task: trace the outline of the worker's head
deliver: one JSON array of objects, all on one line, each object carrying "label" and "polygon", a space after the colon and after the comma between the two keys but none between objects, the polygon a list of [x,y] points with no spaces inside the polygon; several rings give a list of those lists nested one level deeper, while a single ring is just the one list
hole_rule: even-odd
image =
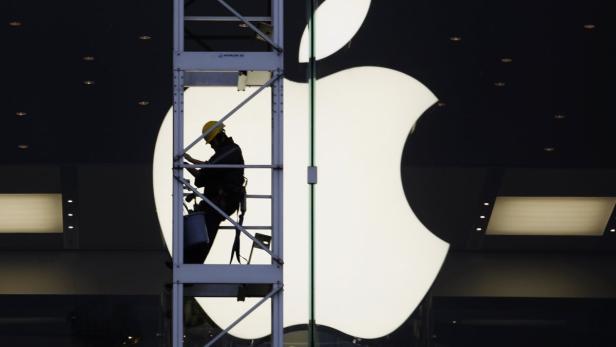
[{"label": "worker's head", "polygon": [[214,145],[220,137],[224,136],[224,124],[220,123],[217,127],[217,121],[209,121],[204,124],[202,130],[202,134],[208,133],[204,138],[207,144]]}]

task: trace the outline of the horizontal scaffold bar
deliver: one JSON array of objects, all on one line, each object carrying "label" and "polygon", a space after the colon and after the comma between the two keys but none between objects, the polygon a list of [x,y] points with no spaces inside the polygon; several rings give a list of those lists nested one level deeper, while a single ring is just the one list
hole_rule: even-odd
[{"label": "horizontal scaffold bar", "polygon": [[[248,194],[247,193],[246,198],[251,199],[270,199],[273,197],[270,195],[260,195],[252,194]],[[193,193],[188,192],[184,192],[184,196],[192,195]]]},{"label": "horizontal scaffold bar", "polygon": [[282,169],[282,166],[278,165],[271,165],[267,164],[259,165],[252,165],[230,164],[185,164],[180,166],[182,168],[198,168],[221,169],[232,169],[236,168],[253,169]]},{"label": "horizontal scaffold bar", "polygon": [[193,297],[237,297],[239,292],[245,297],[264,297],[272,290],[272,284],[194,284],[184,288],[184,296]]},{"label": "horizontal scaffold bar", "polygon": [[248,194],[247,193],[246,198],[251,199],[270,199],[273,197],[270,195],[262,195]]},{"label": "horizontal scaffold bar", "polygon": [[174,282],[185,283],[208,283],[231,284],[235,283],[240,284],[255,284],[278,283],[282,281],[282,272],[277,265],[256,265],[202,264],[184,264],[174,269]]},{"label": "horizontal scaffold bar", "polygon": [[176,62],[175,67],[180,70],[189,71],[245,71],[249,70],[256,71],[274,71],[280,68],[277,52],[181,52],[176,53]]},{"label": "horizontal scaffold bar", "polygon": [[[243,226],[245,229],[250,230],[270,230],[273,228],[270,226]],[[222,226],[218,228],[221,229],[231,229],[235,230],[236,228],[233,226]]]},{"label": "horizontal scaffold bar", "polygon": [[[235,22],[243,20],[235,16],[186,16],[185,19],[187,21],[195,21],[216,22]],[[243,18],[246,20],[252,22],[271,22],[271,17],[266,17],[264,16],[260,17],[251,16]]]},{"label": "horizontal scaffold bar", "polygon": [[211,72],[187,71],[184,76],[184,86],[188,87],[195,86],[238,86],[238,72],[225,72],[221,71]]}]

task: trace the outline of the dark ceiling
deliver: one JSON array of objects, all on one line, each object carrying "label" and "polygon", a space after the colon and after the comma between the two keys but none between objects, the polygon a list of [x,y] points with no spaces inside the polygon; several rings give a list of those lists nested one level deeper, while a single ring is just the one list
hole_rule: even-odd
[{"label": "dark ceiling", "polygon": [[[433,109],[420,122],[408,164],[472,166],[590,167],[597,168],[614,167],[613,155],[616,148],[611,137],[616,122],[610,111],[613,76],[614,24],[610,19],[607,1],[426,1],[373,2],[369,15],[361,30],[345,49],[319,63],[319,74],[324,75],[352,66],[369,65],[384,66],[407,73],[427,85],[446,105]],[[4,69],[0,153],[5,163],[112,162],[150,162],[158,126],[171,101],[171,1],[67,1],[59,2],[10,0],[2,2],[2,36],[5,43],[1,64]],[[296,63],[298,42],[305,24],[304,3],[287,2],[286,7],[286,78],[304,80],[304,67]],[[188,43],[187,47],[222,49],[237,43],[253,42],[256,47],[263,47],[263,43],[253,39],[250,31],[235,24],[208,32],[198,26],[190,27],[191,35],[201,37],[204,44]],[[209,3],[198,1],[188,7],[188,13],[203,14]],[[254,9],[257,15],[266,10],[265,2],[253,2]],[[19,150],[19,144],[28,144],[29,150]],[[16,112],[26,112],[27,116],[17,117]]]},{"label": "dark ceiling", "polygon": [[[76,163],[99,162],[128,163],[151,161],[155,137],[162,118],[170,104],[171,96],[170,92],[171,2],[131,1],[65,1],[61,2],[33,1],[3,1],[1,13],[3,25],[2,36],[6,44],[1,65],[4,69],[3,94],[7,99],[2,104],[1,137],[3,162],[24,164],[39,163]],[[29,150],[19,150],[18,144],[29,144]],[[22,24],[16,27],[8,25],[13,20]],[[26,116],[16,116],[16,112],[27,112]],[[140,106],[139,101],[147,101],[150,105]],[[150,36],[149,40],[139,39],[145,35]],[[84,57],[94,57],[92,62]],[[84,81],[94,81],[90,86]]]}]

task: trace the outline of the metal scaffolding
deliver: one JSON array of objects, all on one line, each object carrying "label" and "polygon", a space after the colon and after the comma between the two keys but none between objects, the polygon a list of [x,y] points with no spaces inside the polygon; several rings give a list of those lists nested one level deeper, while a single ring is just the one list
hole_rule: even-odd
[{"label": "metal scaffolding", "polygon": [[[174,0],[174,47],[173,66],[174,80],[173,119],[173,286],[172,313],[172,342],[174,347],[183,346],[184,327],[183,322],[183,296],[216,297],[236,297],[240,286],[246,295],[261,298],[254,306],[205,345],[211,346],[237,324],[267,300],[271,299],[271,340],[274,347],[283,347],[283,140],[283,0],[271,0],[271,13],[269,17],[245,17],[223,0],[216,0],[233,16],[184,16],[185,0]],[[217,122],[222,123],[266,88],[271,88],[272,133],[271,163],[254,165],[225,165],[207,164],[187,165],[183,160],[185,153],[206,136],[207,131],[185,147],[183,142],[184,116],[184,89],[189,86],[234,86],[241,88],[247,73],[269,72],[270,79]],[[252,228],[240,225],[201,193],[184,178],[184,170],[188,168],[226,168],[264,169],[271,170],[272,195],[247,195],[248,198],[271,199],[271,226],[255,228],[271,229],[271,241],[267,246],[247,230]],[[272,259],[269,265],[228,265],[184,264],[183,215],[183,204],[184,190],[194,193],[219,213],[236,228],[253,241],[255,245],[268,253]],[[189,52],[184,50],[185,30],[185,21],[242,22],[271,47],[267,52]],[[271,22],[272,34],[264,33],[253,22]],[[190,288],[185,288],[185,284],[191,284]]]}]

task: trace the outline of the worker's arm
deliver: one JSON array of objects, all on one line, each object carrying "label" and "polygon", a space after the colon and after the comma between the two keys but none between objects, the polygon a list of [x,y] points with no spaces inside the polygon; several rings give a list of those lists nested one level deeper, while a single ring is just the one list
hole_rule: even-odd
[{"label": "worker's arm", "polygon": [[[197,177],[199,170],[195,168],[186,168],[186,169],[193,177]],[[187,164],[189,163],[184,163]]]},{"label": "worker's arm", "polygon": [[[198,160],[192,157],[187,153],[185,153],[184,156],[186,160],[190,163],[195,164],[203,164],[206,162]],[[195,168],[186,168],[193,177],[196,177],[198,174],[199,170]]]},{"label": "worker's arm", "polygon": [[197,164],[197,165],[206,163],[204,162],[206,161],[201,161],[192,157],[187,153],[185,153],[184,156],[187,161],[193,164]]}]

